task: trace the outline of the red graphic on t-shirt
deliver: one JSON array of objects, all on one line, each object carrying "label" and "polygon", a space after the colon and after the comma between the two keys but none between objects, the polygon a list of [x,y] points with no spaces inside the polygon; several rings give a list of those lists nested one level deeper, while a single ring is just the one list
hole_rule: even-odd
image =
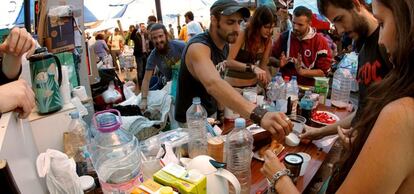
[{"label": "red graphic on t-shirt", "polygon": [[382,77],[377,75],[377,69],[380,69],[381,67],[381,63],[378,61],[373,62],[372,64],[368,62],[363,65],[358,71],[358,83],[362,83],[366,85],[368,85],[372,82],[377,82],[382,80]]}]

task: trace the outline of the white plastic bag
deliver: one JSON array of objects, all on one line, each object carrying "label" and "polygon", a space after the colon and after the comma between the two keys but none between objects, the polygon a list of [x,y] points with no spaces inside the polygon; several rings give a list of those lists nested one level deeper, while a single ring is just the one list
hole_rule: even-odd
[{"label": "white plastic bag", "polygon": [[69,159],[67,155],[59,151],[51,149],[48,149],[45,153],[41,153],[38,157],[36,163],[38,173],[39,177],[46,177],[46,181],[48,189],[51,194],[59,194],[63,193],[68,194],[83,194],[83,192],[79,179],[78,175],[76,173],[76,165],[73,159]]},{"label": "white plastic bag", "polygon": [[102,93],[102,96],[105,102],[105,103],[109,104],[110,103],[114,103],[120,99],[122,98],[122,94],[119,93],[119,91],[115,90],[115,87],[113,81],[111,81],[107,90]]},{"label": "white plastic bag", "polygon": [[131,81],[129,81],[125,83],[123,87],[123,92],[126,100],[130,98],[135,96],[135,93],[133,91],[135,87],[135,84]]}]

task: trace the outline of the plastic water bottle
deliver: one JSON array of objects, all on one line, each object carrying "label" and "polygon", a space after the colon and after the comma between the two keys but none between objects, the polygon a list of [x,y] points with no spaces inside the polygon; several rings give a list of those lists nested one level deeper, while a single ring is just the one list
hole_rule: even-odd
[{"label": "plastic water bottle", "polygon": [[276,110],[280,111],[281,112],[287,112],[287,86],[289,82],[289,77],[285,77],[283,82],[282,83],[278,85],[277,89],[277,93],[276,106]]},{"label": "plastic water bottle", "polygon": [[351,87],[352,75],[349,69],[342,68],[338,68],[334,74],[333,80],[332,87],[331,101],[334,106],[341,107],[346,107],[349,103]]},{"label": "plastic water bottle", "polygon": [[189,155],[191,159],[199,155],[207,155],[207,131],[206,127],[207,117],[207,113],[203,106],[201,105],[201,101],[199,97],[193,97],[193,103],[186,112],[186,116],[187,124],[189,132],[191,139],[189,143]]},{"label": "plastic water bottle", "polygon": [[311,96],[312,92],[310,91],[306,91],[304,96],[302,98],[300,102],[301,112],[301,116],[305,117],[306,119],[306,124],[310,124],[311,122],[311,116],[313,105],[313,99],[312,101]]},{"label": "plastic water bottle", "polygon": [[299,89],[297,81],[297,77],[296,76],[292,76],[292,78],[288,85],[287,90],[287,97],[290,97],[291,99],[291,105],[292,109],[291,113],[292,115],[296,115],[297,113],[297,108],[299,100],[298,93],[299,95]]},{"label": "plastic water bottle", "polygon": [[[241,194],[250,194],[251,176],[251,164],[253,144],[253,137],[251,133],[246,129],[246,121],[242,118],[237,118],[235,121],[235,128],[227,135],[226,142],[225,146],[226,154],[227,169],[235,175],[239,181],[242,189]],[[234,194],[234,191],[229,192]]]},{"label": "plastic water bottle", "polygon": [[276,81],[276,77],[273,77],[271,80],[271,81],[266,88],[267,90],[267,91],[266,95],[268,100],[273,102],[276,98],[276,95],[274,87],[275,87]]},{"label": "plastic water bottle", "polygon": [[68,153],[69,157],[73,157],[76,162],[82,162],[84,161],[83,152],[85,147],[88,143],[88,131],[86,123],[81,119],[80,118],[79,112],[75,111],[69,114],[71,118],[70,124],[69,124],[68,128],[68,132],[67,134],[70,141],[67,145],[67,149],[69,149],[65,151]]},{"label": "plastic water bottle", "polygon": [[[121,128],[121,120],[120,113],[116,110],[107,110],[95,113],[94,118],[95,125],[98,131],[93,141],[90,149],[93,163],[99,178],[102,190],[105,194],[117,194],[130,193],[135,186],[143,182],[142,165],[138,140],[131,134]],[[118,116],[112,113],[117,112]]]},{"label": "plastic water bottle", "polygon": [[284,83],[284,79],[283,79],[281,71],[280,73],[279,71],[276,75],[276,82],[279,86],[280,85],[283,83]]}]

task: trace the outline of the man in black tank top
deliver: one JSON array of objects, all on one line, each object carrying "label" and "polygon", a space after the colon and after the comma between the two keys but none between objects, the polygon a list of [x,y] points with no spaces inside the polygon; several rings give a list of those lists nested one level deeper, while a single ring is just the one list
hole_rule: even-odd
[{"label": "man in black tank top", "polygon": [[250,16],[250,12],[247,8],[241,7],[235,0],[219,0],[214,3],[210,9],[211,19],[210,31],[203,33],[197,35],[191,39],[185,49],[182,57],[177,88],[177,97],[175,115],[176,120],[183,123],[186,123],[186,112],[192,103],[192,98],[196,97],[200,97],[201,103],[206,110],[209,116],[213,115],[217,110],[217,101],[235,111],[244,117],[249,118],[273,134],[282,137],[291,132],[292,124],[285,114],[281,113],[269,113],[246,100],[222,78],[216,68],[222,62],[227,58],[229,48],[227,43],[233,43],[237,38],[242,19]]}]

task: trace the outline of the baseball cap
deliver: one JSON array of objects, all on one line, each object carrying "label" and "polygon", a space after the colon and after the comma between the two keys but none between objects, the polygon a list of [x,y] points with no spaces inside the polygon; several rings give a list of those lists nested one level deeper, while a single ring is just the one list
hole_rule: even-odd
[{"label": "baseball cap", "polygon": [[233,14],[237,12],[241,13],[244,18],[246,18],[250,17],[250,11],[246,8],[240,5],[237,1],[233,0],[218,0],[214,2],[210,9],[210,13],[217,12],[221,14],[222,15],[228,16]]}]

